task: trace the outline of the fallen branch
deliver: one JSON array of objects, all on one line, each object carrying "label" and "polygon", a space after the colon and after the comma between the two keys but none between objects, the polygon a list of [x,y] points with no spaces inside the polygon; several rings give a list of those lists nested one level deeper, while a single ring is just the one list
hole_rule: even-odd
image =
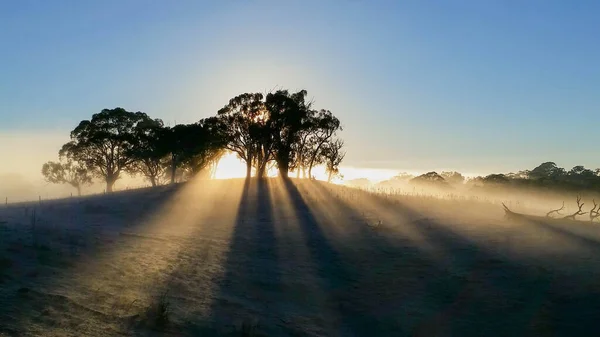
[{"label": "fallen branch", "polygon": [[560,211],[564,209],[565,205],[564,204],[564,200],[561,207],[562,208],[560,208],[553,210],[549,211],[546,215],[546,217],[551,217],[550,215],[554,213],[558,214],[556,215],[561,215],[560,212]]},{"label": "fallen branch", "polygon": [[570,215],[563,217],[563,219],[570,219],[575,220],[575,217],[578,215],[583,215],[587,214],[587,212],[583,212],[582,209],[584,203],[581,203],[581,196],[579,195],[578,194],[577,199],[578,210],[574,213]]},{"label": "fallen branch", "polygon": [[592,222],[599,217],[600,217],[600,205],[596,204],[595,200],[593,200],[594,207],[592,209],[589,213],[590,221],[591,222]]},{"label": "fallen branch", "polygon": [[523,218],[523,215],[512,211],[503,203],[502,203],[505,213],[505,218],[508,219],[514,219]]}]

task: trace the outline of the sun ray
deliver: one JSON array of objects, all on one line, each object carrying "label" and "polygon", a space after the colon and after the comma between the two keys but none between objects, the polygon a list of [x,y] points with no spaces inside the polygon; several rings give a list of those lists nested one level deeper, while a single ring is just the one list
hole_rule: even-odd
[{"label": "sun ray", "polygon": [[[221,277],[222,270],[215,268],[198,271],[191,270],[204,267],[197,260],[210,245],[211,257],[217,265],[227,251],[235,217],[231,212],[223,211],[217,205],[226,204],[234,207],[240,202],[241,194],[240,182],[236,180],[216,181],[193,180],[180,186],[171,188],[179,188],[156,212],[135,224],[97,238],[104,241],[102,248],[109,251],[80,259],[76,266],[44,287],[44,292],[61,296],[99,312],[125,317],[138,314],[152,307],[158,295],[175,286],[179,293],[192,292],[193,298],[205,299],[207,303],[212,299],[215,285],[212,280]],[[153,194],[148,192],[141,199],[132,201],[138,203],[149,203],[148,207],[157,206],[151,199],[166,189],[162,189]],[[23,326],[36,326],[26,317],[21,317]],[[185,310],[179,305],[175,310],[180,310],[178,317],[185,317]],[[202,315],[209,316],[207,304]]]}]

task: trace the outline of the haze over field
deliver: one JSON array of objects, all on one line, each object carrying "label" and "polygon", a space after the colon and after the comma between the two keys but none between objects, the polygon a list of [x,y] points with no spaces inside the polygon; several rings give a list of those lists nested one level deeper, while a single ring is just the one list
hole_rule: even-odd
[{"label": "haze over field", "polygon": [[191,181],[185,184],[117,193],[105,196],[62,200],[0,209],[0,233],[0,335],[12,336],[140,336],[332,336],[336,335],[419,336],[531,335],[588,336],[597,326],[597,314],[600,307],[599,268],[600,231],[588,222],[577,223],[530,219],[501,221],[501,207],[484,201],[376,194],[310,180],[285,181],[273,178],[249,181],[244,179]]}]

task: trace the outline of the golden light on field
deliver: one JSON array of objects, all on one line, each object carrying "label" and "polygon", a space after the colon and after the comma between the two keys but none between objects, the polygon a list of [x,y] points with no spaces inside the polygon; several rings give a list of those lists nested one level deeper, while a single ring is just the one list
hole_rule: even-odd
[{"label": "golden light on field", "polygon": [[399,171],[386,169],[354,168],[356,167],[340,167],[340,172],[343,177],[344,181],[363,178],[369,179],[372,182],[377,182],[389,179],[399,174]]},{"label": "golden light on field", "polygon": [[[122,241],[121,247],[98,257],[97,260],[104,263],[90,263],[85,271],[77,275],[77,282],[80,289],[103,289],[112,293],[119,293],[119,287],[126,285],[130,287],[127,292],[121,292],[121,296],[104,302],[102,310],[107,311],[119,301],[137,299],[143,303],[152,303],[156,294],[168,288],[167,282],[179,284],[179,290],[193,293],[201,297],[213,297],[216,290],[214,282],[207,282],[208,286],[194,286],[185,271],[189,262],[184,257],[199,246],[187,244],[185,240],[191,237],[201,237],[212,230],[214,225],[209,219],[219,216],[221,238],[225,243],[230,240],[236,219],[236,212],[221,211],[215,204],[226,203],[231,205],[231,209],[237,209],[241,202],[242,190],[235,181],[228,180],[211,182],[192,180],[175,193],[151,215],[142,220],[139,224],[128,229],[127,241]],[[153,250],[141,254],[139,250],[150,238],[162,238],[162,245],[152,245]],[[224,259],[227,249],[212,253],[219,259]],[[221,271],[207,275],[208,279],[221,277]],[[114,276],[113,274],[126,269],[127,275]],[[91,300],[85,296],[80,300],[84,302]],[[82,291],[85,295],[90,291]]]},{"label": "golden light on field", "polygon": [[[339,184],[352,179],[364,178],[368,179],[372,182],[377,182],[389,179],[400,172],[393,170],[346,167],[340,167],[340,172],[341,176],[334,176],[331,183]],[[229,152],[222,157],[218,163],[215,175],[216,179],[244,178],[246,174],[246,165],[235,153]],[[329,177],[323,165],[312,168],[312,176],[318,180],[327,181]],[[267,172],[267,177],[278,177],[278,172],[276,165],[269,165]],[[298,177],[297,172],[291,171],[289,177]],[[253,169],[253,176],[256,170]]]},{"label": "golden light on field", "polygon": [[[221,179],[242,178],[246,176],[246,165],[235,153],[229,152],[222,157],[219,162],[215,174],[215,179]],[[278,170],[276,165],[270,165],[267,170],[267,177],[274,177],[278,176]],[[253,174],[255,173],[253,168]]]}]

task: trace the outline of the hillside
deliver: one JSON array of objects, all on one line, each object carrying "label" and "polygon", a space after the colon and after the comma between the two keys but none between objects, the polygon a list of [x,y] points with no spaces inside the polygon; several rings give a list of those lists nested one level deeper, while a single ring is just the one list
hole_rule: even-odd
[{"label": "hillside", "polygon": [[172,336],[235,335],[252,330],[256,336],[439,336],[588,335],[597,328],[600,314],[600,228],[590,224],[577,225],[531,221],[510,222],[503,219],[501,206],[460,200],[386,196],[319,182],[267,180],[263,182],[234,179],[198,182],[98,196],[14,205],[0,210],[0,336],[58,336],[163,335]]}]

